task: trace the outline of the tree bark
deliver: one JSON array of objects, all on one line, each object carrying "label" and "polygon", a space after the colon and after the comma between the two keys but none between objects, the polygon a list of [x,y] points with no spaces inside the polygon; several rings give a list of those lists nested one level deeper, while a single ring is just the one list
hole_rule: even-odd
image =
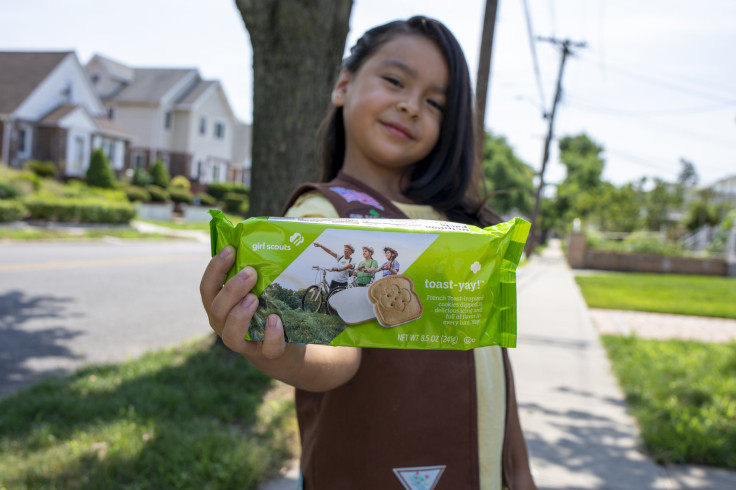
[{"label": "tree bark", "polygon": [[274,216],[279,214],[284,203],[295,187],[304,182],[317,180],[320,166],[316,159],[316,131],[330,104],[331,90],[338,74],[348,31],[352,0],[235,0],[251,39],[253,55],[253,134],[250,205],[250,216]]}]

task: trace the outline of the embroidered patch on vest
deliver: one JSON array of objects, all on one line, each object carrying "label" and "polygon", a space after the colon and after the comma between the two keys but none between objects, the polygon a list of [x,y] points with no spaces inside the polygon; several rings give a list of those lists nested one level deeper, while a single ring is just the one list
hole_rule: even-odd
[{"label": "embroidered patch on vest", "polygon": [[433,490],[436,486],[440,478],[446,467],[444,464],[439,466],[414,467],[406,468],[393,468],[394,472],[406,490]]},{"label": "embroidered patch on vest", "polygon": [[331,190],[339,195],[348,202],[353,202],[357,201],[370,206],[373,206],[381,210],[384,210],[384,207],[377,202],[373,197],[365,193],[354,190],[341,187],[332,187]]}]

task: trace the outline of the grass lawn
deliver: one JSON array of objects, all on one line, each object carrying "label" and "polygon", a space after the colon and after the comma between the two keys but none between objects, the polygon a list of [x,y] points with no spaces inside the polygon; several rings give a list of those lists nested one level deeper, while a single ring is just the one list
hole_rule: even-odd
[{"label": "grass lawn", "polygon": [[214,336],[177,348],[151,353],[138,360],[116,365],[85,368],[72,375],[43,381],[26,390],[0,400],[0,489],[128,489],[181,488],[214,489],[226,488],[255,489],[263,482],[273,477],[294,452],[296,445],[296,428],[291,390],[263,375],[244,360],[213,340]]},{"label": "grass lawn", "polygon": [[648,340],[629,337],[603,336],[602,340],[612,361],[613,368],[625,393],[628,406],[637,420],[645,446],[657,462],[697,464],[736,469],[736,343],[707,343],[677,340]]},{"label": "grass lawn", "polygon": [[736,319],[736,280],[724,277],[627,273],[606,273],[608,274],[580,275],[575,278],[589,307],[703,316]]},{"label": "grass lawn", "polygon": [[170,239],[169,237],[156,233],[142,233],[130,228],[91,228],[80,230],[71,231],[67,229],[59,228],[9,228],[0,228],[0,240],[20,241],[23,240],[35,241],[50,240],[97,240],[105,238],[132,239],[146,239],[159,240]]}]

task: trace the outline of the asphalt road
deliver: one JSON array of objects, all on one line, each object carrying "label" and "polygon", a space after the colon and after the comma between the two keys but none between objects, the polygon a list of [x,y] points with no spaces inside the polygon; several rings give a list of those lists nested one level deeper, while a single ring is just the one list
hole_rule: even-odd
[{"label": "asphalt road", "polygon": [[114,240],[104,242],[0,243],[0,396],[5,396],[46,376],[70,372],[88,364],[114,363],[137,357],[148,351],[168,347],[210,333],[198,291],[199,281],[209,258],[209,243],[187,241],[142,241]]}]

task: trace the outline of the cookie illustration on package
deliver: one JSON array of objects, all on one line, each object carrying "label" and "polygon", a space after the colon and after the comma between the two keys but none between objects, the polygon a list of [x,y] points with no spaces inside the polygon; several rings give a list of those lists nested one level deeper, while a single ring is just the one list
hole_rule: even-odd
[{"label": "cookie illustration on package", "polygon": [[379,323],[385,327],[393,327],[420,318],[423,312],[423,308],[419,298],[414,289],[414,283],[410,278],[402,275],[391,275],[380,279],[369,287],[369,298],[373,305]]}]

